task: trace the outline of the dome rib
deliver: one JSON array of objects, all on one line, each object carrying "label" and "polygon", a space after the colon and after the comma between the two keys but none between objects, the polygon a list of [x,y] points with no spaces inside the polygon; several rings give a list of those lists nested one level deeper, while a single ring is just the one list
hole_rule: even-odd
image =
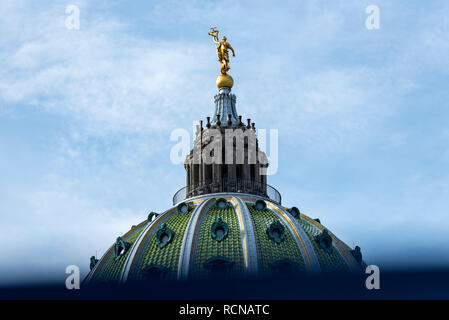
[{"label": "dome rib", "polygon": [[236,212],[239,216],[239,221],[243,247],[244,255],[246,250],[247,264],[247,270],[249,276],[258,276],[258,262],[257,245],[254,228],[250,213],[246,205],[243,200],[239,197],[232,197],[232,201],[235,206]]},{"label": "dome rib", "polygon": [[196,241],[199,234],[201,220],[204,214],[214,205],[215,197],[204,200],[200,206],[202,208],[195,212],[192,216],[187,227],[186,234],[189,236],[186,239],[187,242],[184,249],[180,254],[180,263],[178,263],[178,278],[183,279],[187,279],[192,268]]},{"label": "dome rib", "polygon": [[199,219],[206,209],[213,205],[213,199],[200,199],[201,204],[197,206],[192,214],[187,226],[184,236],[183,245],[182,244],[178,265],[178,279],[187,279],[190,267],[191,256],[193,252],[193,246],[195,238],[195,232]]}]

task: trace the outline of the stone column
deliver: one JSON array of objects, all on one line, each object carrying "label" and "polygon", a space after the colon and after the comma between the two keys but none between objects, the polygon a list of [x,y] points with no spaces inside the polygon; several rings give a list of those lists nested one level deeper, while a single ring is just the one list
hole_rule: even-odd
[{"label": "stone column", "polygon": [[188,164],[185,165],[186,175],[186,195],[188,198],[190,191],[190,168]]}]

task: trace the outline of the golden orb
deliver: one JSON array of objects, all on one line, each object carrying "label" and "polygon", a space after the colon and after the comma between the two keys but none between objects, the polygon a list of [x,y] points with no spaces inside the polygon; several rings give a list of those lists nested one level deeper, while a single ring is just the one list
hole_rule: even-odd
[{"label": "golden orb", "polygon": [[225,87],[233,88],[232,87],[234,82],[232,77],[226,74],[225,75],[221,75],[217,77],[216,84],[218,88]]}]

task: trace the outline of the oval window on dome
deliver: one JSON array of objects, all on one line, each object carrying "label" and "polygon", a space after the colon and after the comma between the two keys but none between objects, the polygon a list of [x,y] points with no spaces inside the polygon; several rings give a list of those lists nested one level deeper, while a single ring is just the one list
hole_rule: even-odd
[{"label": "oval window on dome", "polygon": [[153,221],[157,218],[158,214],[155,212],[150,212],[148,216],[148,222],[152,222]]},{"label": "oval window on dome", "polygon": [[158,231],[157,230],[156,239],[157,245],[161,248],[165,247],[166,246],[172,241],[174,236],[174,232],[171,229],[170,230],[164,222],[160,227]]},{"label": "oval window on dome", "polygon": [[324,229],[320,235],[315,236],[315,240],[319,246],[321,248],[330,255],[332,252],[332,238],[329,234],[327,229]]},{"label": "oval window on dome", "polygon": [[223,198],[219,198],[221,199],[216,200],[215,205],[217,210],[224,210],[228,208],[228,201],[225,199]]},{"label": "oval window on dome", "polygon": [[214,223],[212,224],[211,229],[211,238],[219,242],[223,240],[228,236],[228,232],[229,228],[227,224],[223,221],[221,217],[217,217]]},{"label": "oval window on dome", "polygon": [[130,243],[123,241],[124,240],[120,237],[118,237],[114,245],[114,260],[118,260],[126,253],[130,246]]},{"label": "oval window on dome", "polygon": [[357,262],[357,263],[362,264],[362,257],[361,248],[358,246],[357,246],[352,250],[350,250],[350,252],[353,256]]},{"label": "oval window on dome", "polygon": [[288,208],[288,212],[295,218],[300,218],[300,212],[298,208],[297,207],[293,207],[289,209]]},{"label": "oval window on dome", "polygon": [[179,204],[177,208],[177,212],[181,214],[185,214],[189,212],[191,208],[191,206],[187,203],[184,202],[184,203]]},{"label": "oval window on dome", "polygon": [[254,207],[257,211],[262,211],[266,209],[267,207],[267,205],[265,201],[259,199],[255,202]]},{"label": "oval window on dome", "polygon": [[92,270],[98,262],[100,260],[95,257],[95,256],[91,256],[90,261],[90,270]]},{"label": "oval window on dome", "polygon": [[285,228],[281,222],[279,220],[275,219],[267,229],[267,234],[270,240],[271,240],[278,244],[284,241],[285,237]]}]

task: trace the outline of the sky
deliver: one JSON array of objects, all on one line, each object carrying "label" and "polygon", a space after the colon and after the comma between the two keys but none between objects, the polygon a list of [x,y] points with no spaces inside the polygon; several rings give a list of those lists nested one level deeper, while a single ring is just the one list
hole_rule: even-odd
[{"label": "sky", "polygon": [[[317,218],[349,246],[361,246],[365,262],[382,268],[435,266],[449,267],[449,89],[449,3],[444,0],[425,1],[345,0],[323,1],[51,1],[1,0],[0,5],[0,249],[0,284],[39,282],[51,278],[65,279],[65,266],[78,264],[84,276],[88,272],[90,255],[101,256],[119,236],[146,218],[150,211],[162,212],[170,208],[173,194],[186,183],[184,166],[170,162],[171,131],[181,128],[191,131],[193,122],[213,115],[216,77],[219,71],[215,49],[208,31],[216,26],[236,50],[230,64],[239,113],[255,122],[257,128],[279,129],[278,172],[268,177],[268,183],[281,191],[284,206],[295,206],[308,216]],[[368,30],[365,25],[368,5],[379,6],[380,29]],[[78,6],[80,14],[80,27],[77,31],[66,27],[68,5]]]}]

